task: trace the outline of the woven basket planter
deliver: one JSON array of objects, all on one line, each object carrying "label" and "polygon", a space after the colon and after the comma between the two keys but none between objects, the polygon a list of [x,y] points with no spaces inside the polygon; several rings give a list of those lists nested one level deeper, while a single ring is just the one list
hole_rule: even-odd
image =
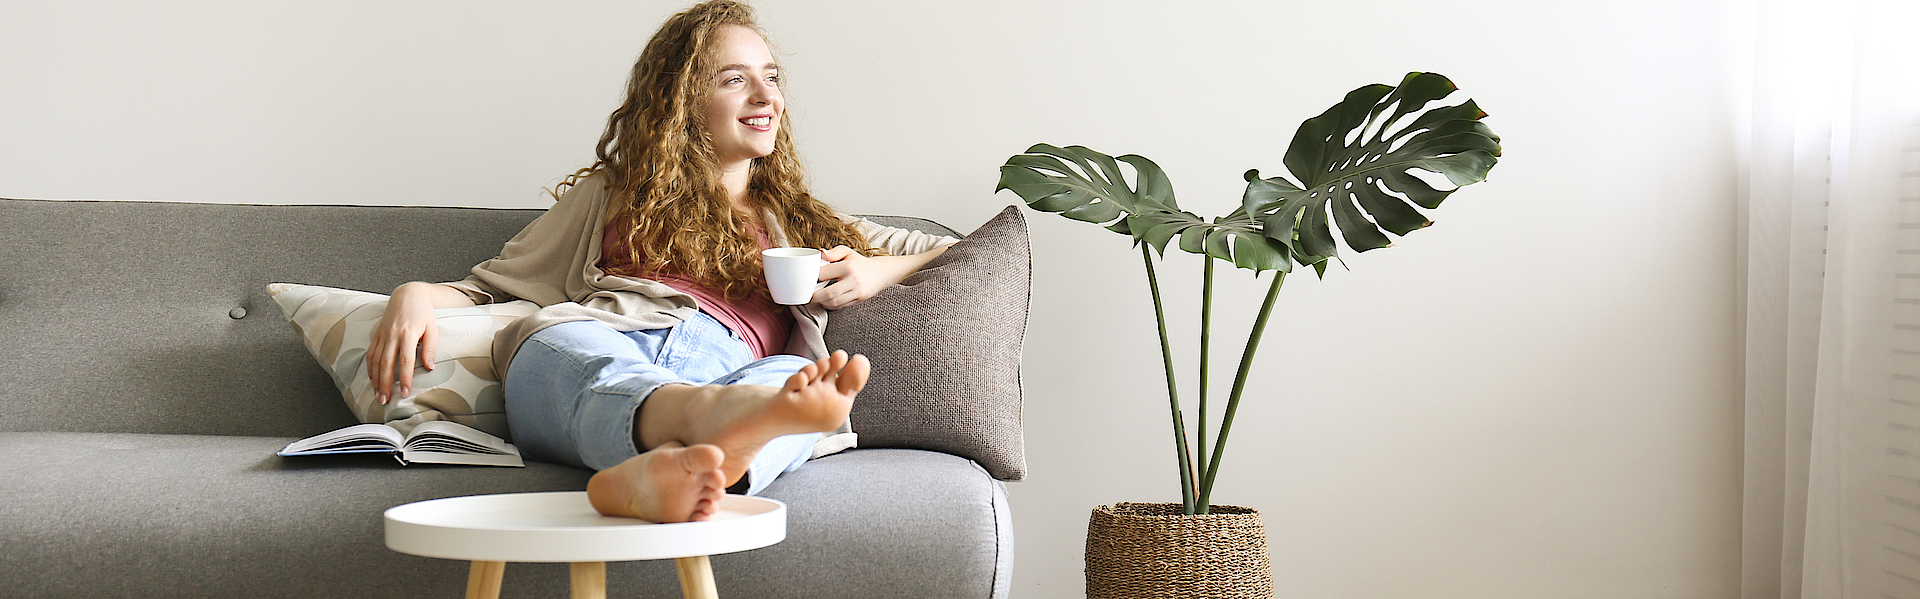
[{"label": "woven basket planter", "polygon": [[1180,503],[1121,503],[1092,510],[1086,546],[1086,583],[1088,599],[1185,598],[1268,599],[1274,596],[1266,538],[1258,511],[1245,507],[1213,505],[1209,515],[1186,516]]}]

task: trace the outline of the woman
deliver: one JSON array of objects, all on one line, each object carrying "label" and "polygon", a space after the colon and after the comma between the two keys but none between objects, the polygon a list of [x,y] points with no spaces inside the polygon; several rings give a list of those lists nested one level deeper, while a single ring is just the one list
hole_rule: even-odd
[{"label": "woman", "polygon": [[[604,514],[671,522],[707,519],[729,485],[756,494],[776,477],[811,458],[852,446],[844,424],[870,369],[865,357],[827,352],[821,334],[828,310],[861,302],[919,269],[954,241],[841,216],[809,195],[791,143],[777,65],[747,6],[728,0],[703,3],[668,20],[649,42],[632,70],[626,102],[613,113],[598,146],[596,164],[573,175],[556,190],[557,203],[463,281],[434,284],[414,282],[396,288],[368,353],[374,388],[409,394],[415,357],[434,355],[433,310],[521,298],[539,303],[544,309],[509,326],[495,339],[494,360],[503,377],[513,441],[531,458],[597,469],[587,488],[592,504]],[[828,248],[813,304],[789,308],[772,304],[760,276],[760,249],[782,245]]]}]

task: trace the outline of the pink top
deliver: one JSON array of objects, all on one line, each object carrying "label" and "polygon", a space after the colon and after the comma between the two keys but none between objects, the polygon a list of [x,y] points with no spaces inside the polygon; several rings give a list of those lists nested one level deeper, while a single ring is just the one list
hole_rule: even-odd
[{"label": "pink top", "polygon": [[[768,293],[757,293],[741,301],[729,301],[722,295],[689,279],[670,273],[636,273],[635,268],[627,258],[627,243],[623,233],[631,227],[622,223],[613,223],[606,227],[599,266],[605,272],[654,280],[694,297],[700,309],[724,325],[747,344],[756,359],[781,353],[793,326],[793,317],[786,307],[773,303]],[[760,225],[750,224],[760,247],[764,249],[774,247],[772,242]]]}]

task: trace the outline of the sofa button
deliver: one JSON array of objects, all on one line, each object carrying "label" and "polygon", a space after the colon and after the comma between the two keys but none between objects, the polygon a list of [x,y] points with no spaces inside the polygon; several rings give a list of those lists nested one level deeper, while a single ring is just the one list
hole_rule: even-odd
[{"label": "sofa button", "polygon": [[235,307],[229,311],[228,315],[233,319],[241,319],[245,317],[247,313],[246,309],[243,307]]}]

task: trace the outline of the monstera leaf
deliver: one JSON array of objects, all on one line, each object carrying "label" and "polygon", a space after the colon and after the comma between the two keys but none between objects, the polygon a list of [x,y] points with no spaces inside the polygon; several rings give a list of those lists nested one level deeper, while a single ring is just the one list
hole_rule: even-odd
[{"label": "monstera leaf", "polygon": [[[1264,237],[1261,223],[1243,210],[1211,221],[1178,208],[1170,181],[1158,164],[1135,154],[1115,158],[1081,146],[1062,148],[1039,143],[1001,166],[1001,179],[996,190],[1013,190],[1034,209],[1107,226],[1109,230],[1132,236],[1136,243],[1146,243],[1162,254],[1175,235],[1180,238],[1180,249],[1221,259],[1255,270],[1288,269],[1287,247]],[[1119,164],[1124,162],[1134,168],[1134,184],[1130,187]]]},{"label": "monstera leaf", "polygon": [[[1062,214],[1068,218],[1105,225],[1111,230],[1130,235],[1128,224],[1121,218],[1131,214],[1143,204],[1164,210],[1174,205],[1172,186],[1159,167],[1143,157],[1131,155],[1118,158],[1136,167],[1137,189],[1128,186],[1116,159],[1080,146],[1061,148],[1039,143],[1022,154],[1012,157],[1001,168],[1001,179],[995,191],[1011,189],[1037,210]],[[1072,161],[1079,169],[1068,166],[1067,161]]]},{"label": "monstera leaf", "polygon": [[[1458,89],[1446,77],[1437,74],[1416,72],[1406,76],[1398,87],[1373,84],[1351,91],[1340,104],[1301,124],[1283,160],[1299,185],[1280,177],[1261,179],[1256,169],[1246,172],[1248,183],[1241,210],[1262,224],[1265,236],[1285,246],[1294,260],[1302,264],[1321,264],[1335,253],[1335,243],[1326,221],[1331,219],[1350,248],[1359,253],[1392,245],[1382,230],[1402,236],[1432,223],[1410,203],[1432,210],[1458,187],[1484,180],[1500,153],[1499,138],[1478,120],[1486,116],[1471,99],[1455,106],[1426,107]],[[1413,173],[1418,169],[1444,175],[1455,188],[1438,190]]]}]

